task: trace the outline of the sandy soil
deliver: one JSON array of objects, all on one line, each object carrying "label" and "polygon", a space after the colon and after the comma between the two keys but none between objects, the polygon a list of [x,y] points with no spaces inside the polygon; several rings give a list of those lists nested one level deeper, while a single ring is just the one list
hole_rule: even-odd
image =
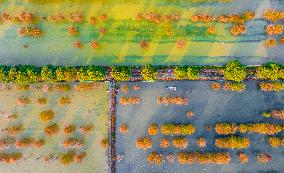
[{"label": "sandy soil", "polygon": [[[73,90],[65,92],[44,92],[40,89],[25,91],[20,91],[16,89],[6,90],[0,91],[0,97],[1,113],[0,122],[1,130],[10,125],[22,123],[25,129],[23,133],[16,136],[16,139],[24,137],[43,138],[46,140],[46,145],[39,149],[34,149],[33,147],[25,149],[17,149],[13,146],[5,151],[10,152],[16,151],[23,152],[24,158],[29,156],[32,154],[33,156],[29,158],[10,165],[2,163],[0,165],[1,172],[14,173],[51,173],[59,172],[66,173],[75,173],[82,172],[86,173],[101,172],[108,172],[107,164],[106,149],[102,149],[100,145],[100,140],[107,136],[108,95],[105,91],[108,87],[103,83],[99,83],[99,88],[80,92]],[[95,129],[85,137],[85,146],[77,151],[85,151],[87,154],[87,158],[80,164],[72,163],[67,166],[63,166],[58,160],[47,162],[42,161],[42,159],[36,159],[37,157],[52,154],[57,154],[66,151],[60,144],[61,141],[67,137],[63,133],[63,129],[65,125],[74,124],[78,127],[88,123],[94,123]],[[60,128],[60,132],[53,137],[44,136],[44,127],[53,122],[56,122]],[[39,113],[44,110],[47,110],[52,109],[55,113],[55,118],[47,123],[39,121]],[[31,100],[31,104],[24,106],[20,106],[16,105],[16,98],[23,96],[28,96]],[[59,106],[57,103],[57,99],[62,96],[69,96],[71,99],[71,105]],[[6,113],[10,114],[18,111],[19,119],[8,121],[4,118]],[[38,105],[36,100],[40,97],[46,97],[48,101],[47,105]],[[82,137],[78,130],[71,136],[78,137]],[[8,135],[4,132],[1,133],[1,138]]]}]

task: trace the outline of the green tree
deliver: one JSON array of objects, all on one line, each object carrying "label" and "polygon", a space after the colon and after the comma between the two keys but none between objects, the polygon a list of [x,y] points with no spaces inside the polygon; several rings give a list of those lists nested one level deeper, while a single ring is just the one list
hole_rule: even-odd
[{"label": "green tree", "polygon": [[61,82],[59,81],[64,81],[64,69],[62,67],[58,67],[55,71],[56,81]]},{"label": "green tree", "polygon": [[10,77],[12,78],[10,79],[15,78],[13,79],[15,80],[10,82],[21,83],[34,83],[39,81],[39,68],[38,68],[34,66],[24,65],[20,65],[16,67],[15,68],[15,69],[10,70],[10,75],[15,77]]},{"label": "green tree", "polygon": [[91,66],[87,67],[80,67],[80,68],[77,73],[77,77],[79,81],[101,81],[105,79],[105,74],[106,72],[104,67],[94,66]]},{"label": "green tree", "polygon": [[96,81],[100,81],[105,79],[105,75],[106,71],[104,67],[90,66],[89,68],[88,66],[87,73],[89,77],[89,80]]},{"label": "green tree", "polygon": [[54,82],[55,78],[55,75],[52,70],[51,67],[47,66],[43,66],[41,70],[41,80],[45,82]]},{"label": "green tree", "polygon": [[23,71],[19,71],[21,70],[17,71],[16,76],[16,77],[15,81],[12,82],[19,83],[28,83],[28,79],[27,74]]},{"label": "green tree", "polygon": [[199,74],[198,70],[196,70],[190,67],[188,67],[187,70],[187,78],[190,80],[196,80],[198,78]]},{"label": "green tree", "polygon": [[68,82],[72,82],[77,80],[77,69],[74,67],[67,67],[63,68],[63,80]]},{"label": "green tree", "polygon": [[39,72],[34,69],[30,68],[32,69],[27,69],[27,73],[26,71],[27,75],[28,81],[30,83],[35,83],[40,81],[40,77]]},{"label": "green tree", "polygon": [[279,71],[279,79],[284,79],[284,70],[283,65],[282,67]]},{"label": "green tree", "polygon": [[87,72],[89,79],[89,80],[96,81],[100,81],[105,79],[105,75],[106,71],[104,67],[93,66],[89,66],[91,67],[88,67]]},{"label": "green tree", "polygon": [[80,82],[83,81],[87,81],[89,79],[86,70],[87,72],[86,67],[80,67],[77,72],[77,77]]},{"label": "green tree", "polygon": [[113,68],[112,66],[111,75],[115,80],[120,81],[125,81],[129,80],[130,76],[130,67],[126,66],[114,66]]},{"label": "green tree", "polygon": [[9,67],[5,66],[0,66],[0,82],[5,82],[3,83],[9,82],[8,79],[8,74],[7,76],[9,69]]},{"label": "green tree", "polygon": [[5,82],[6,80],[6,76],[3,70],[4,69],[0,69],[0,82]]},{"label": "green tree", "polygon": [[155,69],[152,65],[147,65],[143,67],[142,66],[141,74],[144,80],[149,81],[154,81],[157,77],[157,73]]},{"label": "green tree", "polygon": [[235,60],[230,62],[225,66],[224,76],[226,80],[236,81],[237,82],[241,82],[246,76],[246,71],[244,66],[237,61]]},{"label": "green tree", "polygon": [[183,80],[187,78],[187,68],[185,67],[177,66],[174,68],[174,73],[176,81],[177,80]]},{"label": "green tree", "polygon": [[16,82],[17,76],[17,72],[15,67],[11,67],[8,73],[8,82]]},{"label": "green tree", "polygon": [[266,64],[262,66],[256,68],[256,73],[257,77],[262,79],[279,80],[277,79],[282,78],[283,80],[284,69],[281,68],[280,65],[273,63],[269,63],[267,64]]}]

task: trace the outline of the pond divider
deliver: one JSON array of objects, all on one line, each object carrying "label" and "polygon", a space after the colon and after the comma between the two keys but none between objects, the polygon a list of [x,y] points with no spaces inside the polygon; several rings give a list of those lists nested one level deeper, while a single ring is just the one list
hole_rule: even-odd
[{"label": "pond divider", "polygon": [[114,173],[116,172],[115,163],[116,159],[115,150],[115,139],[116,121],[116,107],[117,101],[116,94],[117,96],[117,91],[116,87],[117,85],[116,81],[110,81],[109,86],[109,109],[110,107],[108,120],[109,132],[109,140],[108,155],[109,173]]}]

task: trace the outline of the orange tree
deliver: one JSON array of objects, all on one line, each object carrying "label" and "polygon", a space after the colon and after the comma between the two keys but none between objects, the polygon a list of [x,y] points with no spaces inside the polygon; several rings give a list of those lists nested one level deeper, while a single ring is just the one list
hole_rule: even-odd
[{"label": "orange tree", "polygon": [[234,123],[217,123],[215,127],[215,131],[220,135],[222,135],[235,134],[238,130],[238,125]]},{"label": "orange tree", "polygon": [[136,147],[140,149],[146,150],[152,148],[152,142],[151,138],[145,137],[140,137],[142,138],[138,138],[136,141]]},{"label": "orange tree", "polygon": [[162,163],[163,159],[163,155],[158,153],[152,152],[148,154],[147,159],[148,163],[153,164],[160,165]]},{"label": "orange tree", "polygon": [[222,148],[237,149],[241,149],[248,148],[250,144],[250,142],[249,138],[240,137],[234,136],[229,136],[231,137],[217,138],[215,140],[215,144],[218,148]]},{"label": "orange tree", "polygon": [[158,133],[158,125],[153,123],[148,127],[148,134],[152,136],[159,134]]}]

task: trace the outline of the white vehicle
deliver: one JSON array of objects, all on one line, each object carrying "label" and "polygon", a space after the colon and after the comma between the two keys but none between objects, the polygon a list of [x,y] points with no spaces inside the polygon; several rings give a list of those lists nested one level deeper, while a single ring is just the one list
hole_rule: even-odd
[{"label": "white vehicle", "polygon": [[149,83],[152,82],[156,82],[154,80],[150,80],[148,81],[141,81],[144,82]]},{"label": "white vehicle", "polygon": [[176,91],[178,89],[174,86],[169,86],[168,85],[167,90],[172,91]]}]

